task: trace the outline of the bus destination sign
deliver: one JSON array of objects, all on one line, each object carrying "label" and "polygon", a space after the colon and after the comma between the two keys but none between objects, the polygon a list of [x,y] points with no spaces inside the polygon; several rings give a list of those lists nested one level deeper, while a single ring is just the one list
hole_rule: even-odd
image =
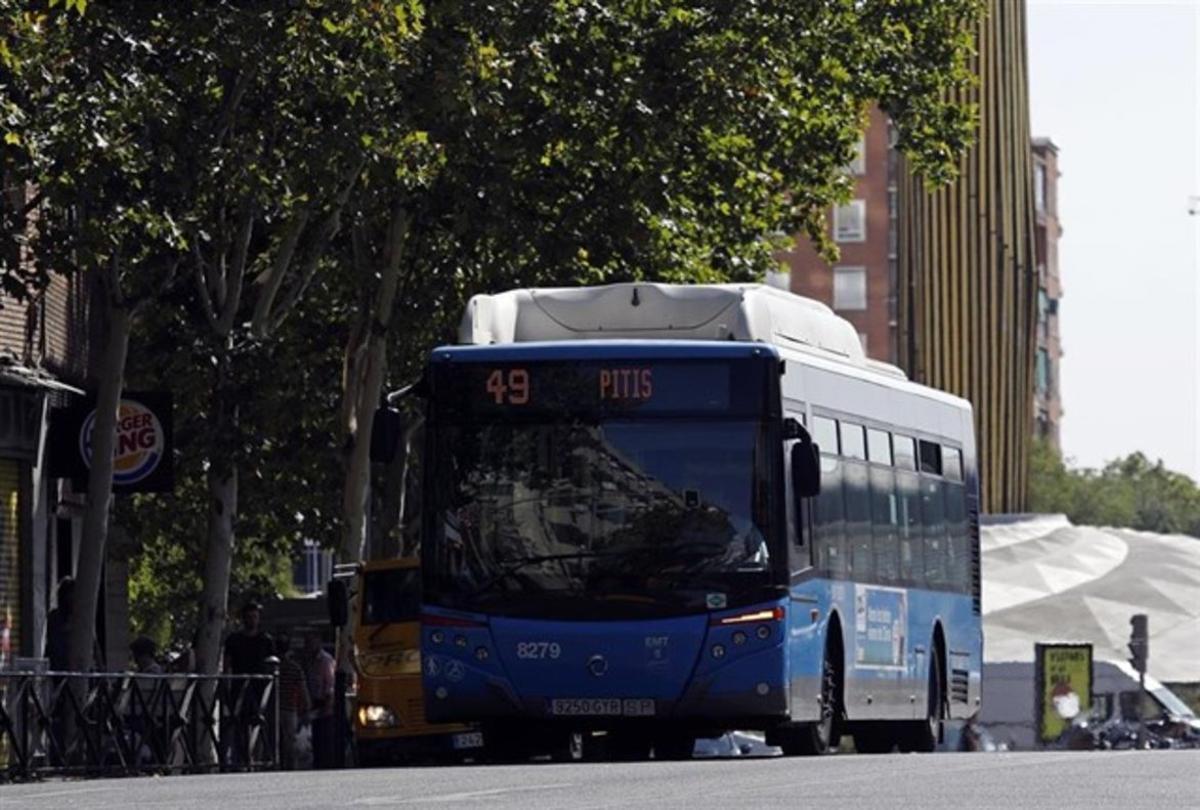
[{"label": "bus destination sign", "polygon": [[757,407],[761,400],[760,387],[748,383],[759,372],[754,366],[722,361],[664,361],[630,362],[614,361],[499,363],[466,363],[435,367],[437,399],[448,412],[462,414],[545,412],[725,412]]}]

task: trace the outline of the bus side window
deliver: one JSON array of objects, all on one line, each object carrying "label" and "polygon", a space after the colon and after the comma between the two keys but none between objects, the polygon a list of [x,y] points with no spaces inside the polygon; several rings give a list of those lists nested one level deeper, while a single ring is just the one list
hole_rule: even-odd
[{"label": "bus side window", "polygon": [[872,508],[872,531],[875,556],[875,573],[878,581],[885,584],[898,583],[900,578],[898,532],[899,512],[893,471],[889,468],[872,466],[870,470],[870,485]]},{"label": "bus side window", "polygon": [[841,454],[846,459],[864,460],[867,458],[864,430],[863,426],[843,421],[839,423]]},{"label": "bus side window", "polygon": [[821,416],[815,416],[811,433],[814,443],[817,444],[821,453],[835,456],[839,454],[838,433],[837,421]]},{"label": "bus side window", "polygon": [[965,488],[961,483],[947,482],[944,487],[945,497],[945,519],[949,542],[949,557],[948,574],[951,587],[956,592],[971,593],[970,560],[970,539],[966,519]]},{"label": "bus side window", "polygon": [[963,473],[961,461],[961,451],[956,448],[942,446],[942,474],[948,481],[957,482],[963,482]]},{"label": "bus side window", "polygon": [[896,468],[904,470],[917,470],[914,439],[908,436],[893,434],[894,461]]},{"label": "bus side window", "polygon": [[821,453],[821,491],[816,500],[816,522],[814,544],[814,555],[815,563],[821,573],[834,578],[846,578],[848,563],[845,545],[845,527],[841,461],[837,456]]},{"label": "bus side window", "polygon": [[928,588],[945,588],[949,583],[947,575],[947,542],[945,516],[945,506],[943,490],[944,484],[940,478],[921,477],[921,508],[922,514],[925,582]]},{"label": "bus side window", "polygon": [[843,479],[847,544],[850,554],[850,572],[853,579],[862,582],[872,582],[875,576],[871,522],[871,508],[868,465],[855,461],[844,461],[843,466]]},{"label": "bus side window", "polygon": [[920,502],[920,482],[916,473],[905,471],[896,471],[896,494],[899,510],[898,521],[900,568],[900,579],[904,584],[916,587],[924,587],[924,574],[922,550],[922,536]]},{"label": "bus side window", "polygon": [[868,456],[870,461],[875,464],[881,464],[889,467],[893,464],[890,436],[888,432],[876,429],[868,428],[867,432]]},{"label": "bus side window", "polygon": [[918,441],[919,451],[919,466],[920,472],[936,475],[941,475],[942,471],[942,457],[941,448],[938,443],[922,440]]}]

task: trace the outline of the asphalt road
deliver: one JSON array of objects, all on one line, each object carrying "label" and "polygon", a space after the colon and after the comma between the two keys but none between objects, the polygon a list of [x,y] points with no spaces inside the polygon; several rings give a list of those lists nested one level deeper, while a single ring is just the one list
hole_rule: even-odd
[{"label": "asphalt road", "polygon": [[896,807],[966,808],[1120,808],[1124,810],[1161,810],[1196,807],[1200,798],[1200,751],[1066,752],[865,756],[838,756],[821,759],[759,759],[621,764],[539,764],[520,766],[469,766],[72,781],[0,786],[0,808],[202,808],[206,810],[391,807],[584,808],[729,808],[760,807],[825,808],[873,810]]}]

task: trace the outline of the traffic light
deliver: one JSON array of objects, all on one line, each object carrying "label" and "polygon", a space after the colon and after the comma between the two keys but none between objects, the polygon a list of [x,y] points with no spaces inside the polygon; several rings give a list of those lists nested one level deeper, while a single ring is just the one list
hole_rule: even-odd
[{"label": "traffic light", "polygon": [[1146,673],[1149,649],[1148,628],[1148,616],[1144,614],[1136,614],[1131,617],[1130,622],[1132,628],[1130,641],[1128,647],[1131,653],[1130,664],[1140,673]]}]

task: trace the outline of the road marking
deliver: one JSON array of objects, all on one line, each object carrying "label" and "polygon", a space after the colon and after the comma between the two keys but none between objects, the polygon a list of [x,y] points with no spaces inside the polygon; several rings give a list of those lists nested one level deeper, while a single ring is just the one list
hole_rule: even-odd
[{"label": "road marking", "polygon": [[102,792],[111,792],[118,789],[114,787],[92,787],[90,788],[82,788],[70,790],[64,790],[48,792],[18,794],[7,794],[13,798],[24,800],[41,799],[55,797],[70,796],[82,794]]},{"label": "road marking", "polygon": [[366,797],[355,800],[351,804],[361,806],[395,805],[425,803],[443,803],[488,798],[506,794],[550,790],[573,787],[573,783],[556,783],[550,784],[473,791],[405,799],[399,799],[393,796],[381,797]]}]

